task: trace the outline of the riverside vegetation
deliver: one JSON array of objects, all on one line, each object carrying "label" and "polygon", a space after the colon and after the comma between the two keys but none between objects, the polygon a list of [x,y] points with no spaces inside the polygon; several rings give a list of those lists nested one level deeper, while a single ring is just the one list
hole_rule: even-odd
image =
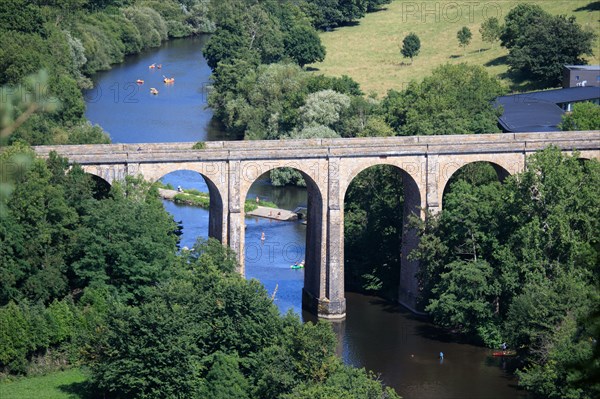
[{"label": "riverside vegetation", "polygon": [[[172,198],[175,203],[200,207],[208,210],[210,206],[210,197],[208,193],[193,189],[182,189],[183,192],[178,193]],[[258,203],[250,199],[246,199],[244,206],[245,212],[253,211],[257,209],[258,205],[271,208],[277,208],[276,204],[270,201],[262,200]],[[155,184],[157,187],[170,190],[174,190],[173,186],[169,184],[165,185],[159,182]]]},{"label": "riverside vegetation", "polygon": [[[327,398],[397,398],[391,388],[384,388],[370,373],[343,365],[335,354],[335,336],[327,324],[302,323],[296,314],[281,315],[259,282],[246,280],[236,272],[235,255],[216,241],[200,242],[191,250],[177,253],[177,227],[159,199],[155,187],[134,177],[114,185],[109,192],[97,188],[92,179],[78,167],[69,168],[66,160],[53,155],[46,161],[34,158],[26,148],[13,147],[1,154],[2,160],[8,159],[13,151],[31,157],[30,170],[17,178],[16,189],[5,204],[7,209],[0,221],[0,230],[3,244],[0,252],[0,363],[4,373],[25,373],[46,358],[48,364],[84,364],[90,373],[84,390],[86,397],[105,396],[119,398],[143,397],[294,398],[322,397]],[[11,385],[0,384],[0,392]]]}]

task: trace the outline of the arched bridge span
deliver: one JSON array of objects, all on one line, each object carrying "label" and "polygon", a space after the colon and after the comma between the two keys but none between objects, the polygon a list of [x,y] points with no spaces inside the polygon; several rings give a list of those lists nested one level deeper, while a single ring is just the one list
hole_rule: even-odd
[{"label": "arched bridge span", "polygon": [[[444,188],[455,171],[469,163],[485,161],[491,163],[506,175],[524,171],[529,154],[552,145],[566,152],[579,151],[581,158],[600,159],[600,131],[532,133],[374,138],[222,142],[205,142],[205,149],[192,149],[194,143],[125,144],[35,147],[35,151],[42,157],[54,151],[83,166],[86,171],[111,183],[128,175],[141,175],[151,182],[175,170],[190,170],[198,172],[206,178],[219,201],[211,201],[211,218],[215,218],[210,234],[236,251],[239,255],[240,272],[244,274],[244,201],[251,184],[263,173],[279,167],[292,167],[300,171],[311,183],[315,200],[311,204],[307,249],[306,272],[310,278],[305,281],[303,306],[326,318],[340,318],[345,316],[344,277],[344,240],[343,207],[345,194],[353,178],[362,171],[374,165],[393,165],[402,171],[405,188],[405,220],[412,212],[423,217],[425,209],[434,212],[441,210]],[[418,289],[415,275],[419,264],[405,257],[418,243],[415,233],[404,228],[401,274],[399,284],[399,301],[410,308],[414,308]]]}]

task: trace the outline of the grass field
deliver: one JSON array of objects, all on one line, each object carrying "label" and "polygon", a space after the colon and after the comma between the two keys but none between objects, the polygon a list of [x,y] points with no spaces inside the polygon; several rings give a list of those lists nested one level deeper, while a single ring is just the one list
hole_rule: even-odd
[{"label": "grass field", "polygon": [[[499,77],[514,89],[520,88],[505,75],[508,68],[505,62],[506,50],[496,43],[494,48],[480,39],[479,27],[486,17],[497,16],[503,24],[505,14],[517,4],[523,2],[536,3],[552,14],[575,15],[579,24],[600,32],[600,0],[574,0],[490,1],[486,0],[470,1],[395,0],[384,10],[369,14],[355,26],[344,27],[320,34],[327,51],[325,62],[309,65],[320,73],[336,76],[348,75],[359,82],[365,93],[375,92],[382,96],[391,88],[401,90],[410,80],[420,80],[441,64],[465,62],[484,66],[493,74]],[[414,31],[421,39],[421,52],[412,65],[408,65],[411,61],[402,57],[400,51],[404,37]],[[463,56],[463,49],[459,47],[456,33],[463,26],[468,26],[473,34],[472,41]],[[593,64],[599,64],[600,39],[596,38],[595,55],[588,61]]]},{"label": "grass field", "polygon": [[4,382],[0,383],[0,399],[84,399],[90,397],[86,392],[85,384],[86,376],[78,369],[69,369],[71,370],[62,371],[39,377],[32,377],[20,379],[12,382]]}]

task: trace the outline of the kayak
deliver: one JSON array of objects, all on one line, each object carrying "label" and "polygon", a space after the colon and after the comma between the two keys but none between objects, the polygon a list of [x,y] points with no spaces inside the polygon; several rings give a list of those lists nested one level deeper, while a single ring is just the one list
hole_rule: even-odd
[{"label": "kayak", "polygon": [[494,351],[492,354],[492,355],[497,357],[501,357],[506,356],[504,357],[511,356],[516,356],[516,351],[514,350],[506,350],[502,351]]},{"label": "kayak", "polygon": [[296,265],[291,265],[290,268],[293,269],[299,269],[304,268],[304,265],[302,264],[294,264]]}]

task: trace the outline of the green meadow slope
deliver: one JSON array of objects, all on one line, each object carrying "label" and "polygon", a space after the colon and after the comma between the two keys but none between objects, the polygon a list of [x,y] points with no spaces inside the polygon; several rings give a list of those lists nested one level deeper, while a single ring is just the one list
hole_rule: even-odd
[{"label": "green meadow slope", "polygon": [[75,368],[67,370],[51,373],[47,375],[25,378],[10,382],[0,382],[0,399],[81,399],[89,397],[85,387],[85,382],[86,378],[80,369]]},{"label": "green meadow slope", "polygon": [[[516,5],[523,2],[536,3],[552,14],[574,15],[582,26],[600,32],[600,0],[471,1],[442,1],[421,0],[417,1],[395,0],[384,10],[369,14],[355,25],[320,34],[327,51],[325,62],[309,65],[320,73],[336,76],[348,75],[360,83],[366,93],[375,92],[382,96],[389,89],[401,89],[411,80],[420,80],[441,64],[465,62],[484,66],[493,74],[499,77],[515,89],[526,87],[526,82],[514,82],[506,74],[508,67],[504,60],[508,52],[497,43],[493,46],[482,41],[479,29],[482,22],[488,17],[497,16],[503,24],[505,15]],[[403,39],[409,32],[415,32],[421,39],[421,51],[412,64],[400,54]],[[473,32],[473,38],[464,55],[456,37],[457,31],[465,25]],[[600,63],[600,39],[596,38],[597,52],[588,61],[593,64]]]}]

